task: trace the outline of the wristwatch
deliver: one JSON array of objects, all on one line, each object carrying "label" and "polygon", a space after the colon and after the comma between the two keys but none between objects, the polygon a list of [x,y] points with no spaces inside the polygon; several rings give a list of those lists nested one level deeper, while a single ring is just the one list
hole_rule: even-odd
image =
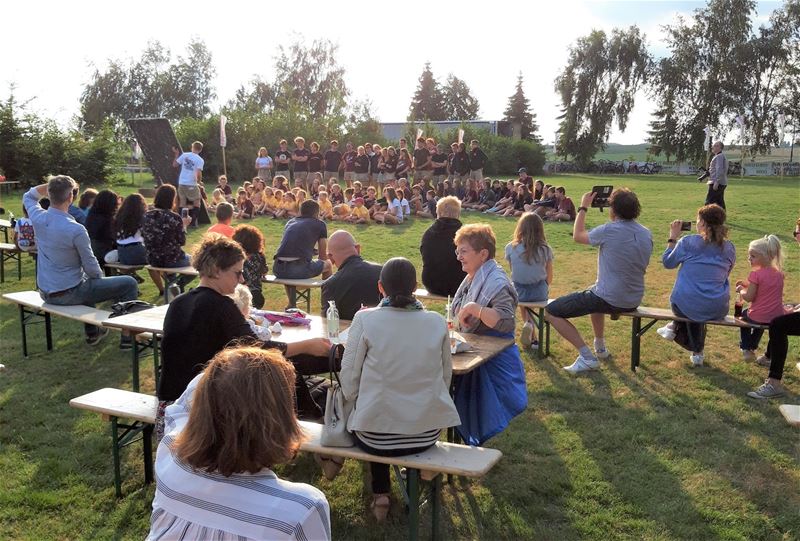
[{"label": "wristwatch", "polygon": [[588,208],[583,206],[580,207],[579,206],[577,210],[578,212],[583,211],[587,211],[588,213]]},{"label": "wristwatch", "polygon": [[676,243],[676,240],[671,238],[670,237],[667,241],[668,244],[672,243]]}]

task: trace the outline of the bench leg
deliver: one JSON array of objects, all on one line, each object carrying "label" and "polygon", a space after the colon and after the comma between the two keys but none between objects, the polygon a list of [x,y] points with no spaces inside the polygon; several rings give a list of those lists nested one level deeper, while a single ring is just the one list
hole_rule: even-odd
[{"label": "bench leg", "polygon": [[122,497],[121,486],[120,457],[120,444],[118,434],[118,418],[115,416],[111,416],[110,419],[111,423],[112,441],[113,466],[114,470],[114,479],[115,493],[117,498]]},{"label": "bench leg", "polygon": [[636,368],[638,367],[640,358],[641,326],[641,318],[637,317],[633,317],[632,320],[631,345],[631,355],[630,366],[632,372],[636,372]]},{"label": "bench leg", "polygon": [[407,483],[409,499],[409,540],[414,541],[418,540],[419,520],[419,469],[407,468]]},{"label": "bench leg", "polygon": [[139,392],[139,358],[140,354],[138,341],[137,341],[135,336],[132,336],[132,367],[131,365],[132,373],[132,388],[134,392]]},{"label": "bench leg", "polygon": [[2,258],[0,258],[0,283],[3,283],[5,280],[5,267],[6,253],[2,251]]},{"label": "bench leg", "polygon": [[158,335],[154,334],[152,340],[153,355],[154,365],[154,378],[156,389],[158,389],[158,386],[160,374],[159,344]]},{"label": "bench leg", "polygon": [[432,484],[432,540],[437,541],[439,538],[440,503],[442,482],[442,475],[440,474],[433,479]]},{"label": "bench leg", "polygon": [[310,302],[311,289],[299,289],[301,290],[297,290],[297,296],[305,300],[306,302],[306,313],[310,313]]},{"label": "bench leg", "polygon": [[45,313],[44,316],[45,321],[46,343],[47,347],[47,351],[52,351],[53,347],[52,333],[51,320],[51,316],[49,313]]},{"label": "bench leg", "polygon": [[27,344],[26,321],[26,316],[24,307],[21,305],[19,305],[22,340],[23,356],[26,357],[28,356]]},{"label": "bench leg", "polygon": [[154,425],[147,424],[143,429],[143,455],[144,467],[145,483],[148,484],[152,483],[154,478],[153,471],[152,437]]},{"label": "bench leg", "polygon": [[286,286],[285,285],[290,308],[296,308],[297,296],[297,289],[293,286]]},{"label": "bench leg", "polygon": [[16,256],[18,271],[18,281],[21,280],[21,274],[22,276],[21,269],[21,253],[17,253]]}]

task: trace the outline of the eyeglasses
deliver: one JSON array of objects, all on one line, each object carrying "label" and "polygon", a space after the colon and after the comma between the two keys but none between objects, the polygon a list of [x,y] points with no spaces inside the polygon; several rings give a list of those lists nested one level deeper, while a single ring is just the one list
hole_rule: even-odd
[{"label": "eyeglasses", "polygon": [[474,251],[474,250],[467,248],[465,249],[456,249],[455,252],[456,257],[462,256],[470,252]]}]

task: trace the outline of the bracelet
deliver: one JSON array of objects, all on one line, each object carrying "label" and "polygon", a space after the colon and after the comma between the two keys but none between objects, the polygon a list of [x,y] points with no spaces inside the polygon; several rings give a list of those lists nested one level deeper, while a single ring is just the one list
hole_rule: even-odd
[{"label": "bracelet", "polygon": [[580,212],[580,211],[584,211],[588,212],[588,208],[586,207],[580,206],[582,207],[578,207],[577,211]]},{"label": "bracelet", "polygon": [[676,243],[676,240],[671,238],[669,238],[667,242],[668,244],[672,243]]},{"label": "bracelet", "polygon": [[482,321],[481,317],[483,306],[481,306],[479,310],[478,318],[480,320],[478,321]]}]

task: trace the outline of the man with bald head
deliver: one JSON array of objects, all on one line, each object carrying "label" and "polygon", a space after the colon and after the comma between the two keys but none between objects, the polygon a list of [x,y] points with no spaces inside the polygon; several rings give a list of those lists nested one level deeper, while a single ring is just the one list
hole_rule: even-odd
[{"label": "man with bald head", "polygon": [[331,235],[327,242],[328,259],[337,267],[338,271],[324,281],[321,288],[322,302],[322,315],[325,316],[329,301],[335,301],[341,320],[352,320],[355,314],[363,306],[376,306],[380,300],[380,294],[377,285],[383,265],[364,261],[360,254],[360,246],[349,232],[342,230],[338,230]]}]

